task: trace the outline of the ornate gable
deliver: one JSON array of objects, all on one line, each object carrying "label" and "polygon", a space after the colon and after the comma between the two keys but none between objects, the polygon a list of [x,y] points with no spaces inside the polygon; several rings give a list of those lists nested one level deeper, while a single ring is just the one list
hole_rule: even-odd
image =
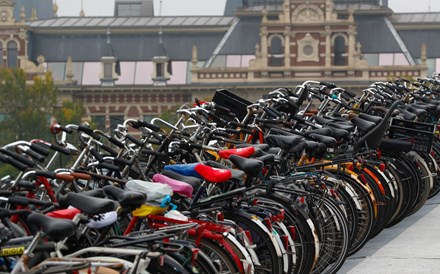
[{"label": "ornate gable", "polygon": [[14,5],[12,1],[10,0],[0,0],[0,23],[3,24],[11,24],[15,23],[15,20],[13,16],[14,9]]}]

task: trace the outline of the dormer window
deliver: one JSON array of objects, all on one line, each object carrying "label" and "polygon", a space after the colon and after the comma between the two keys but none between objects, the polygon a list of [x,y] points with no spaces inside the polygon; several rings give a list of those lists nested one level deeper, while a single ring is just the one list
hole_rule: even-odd
[{"label": "dormer window", "polygon": [[114,86],[114,82],[118,79],[117,75],[115,71],[116,61],[115,57],[111,56],[105,56],[101,58],[101,85],[104,86]]},{"label": "dormer window", "polygon": [[163,86],[167,84],[167,82],[170,78],[169,72],[167,70],[169,59],[167,56],[157,56],[153,58],[153,74],[152,76],[153,84],[157,86]]}]

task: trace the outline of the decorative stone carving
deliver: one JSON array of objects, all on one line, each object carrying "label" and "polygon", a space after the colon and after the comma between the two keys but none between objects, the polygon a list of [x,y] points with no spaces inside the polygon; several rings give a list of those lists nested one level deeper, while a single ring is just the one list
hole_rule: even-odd
[{"label": "decorative stone carving", "polygon": [[58,16],[57,13],[59,8],[57,2],[55,1],[53,5],[53,10],[55,18],[56,17]]},{"label": "decorative stone carving", "polygon": [[21,6],[20,11],[20,22],[24,23],[26,20],[26,16],[24,6]]},{"label": "decorative stone carving", "polygon": [[38,20],[37,12],[35,7],[33,7],[31,13],[31,18],[30,16],[29,21],[34,21]]},{"label": "decorative stone carving", "polygon": [[37,58],[38,65],[40,65],[44,63],[45,61],[45,57],[43,55],[39,55]]},{"label": "decorative stone carving", "polygon": [[195,45],[193,45],[192,52],[192,64],[193,68],[197,67],[198,63],[198,55],[197,46]]},{"label": "decorative stone carving", "polygon": [[74,74],[73,69],[73,65],[71,56],[68,56],[66,66],[66,74],[65,74],[67,81],[72,82],[75,75]]},{"label": "decorative stone carving", "polygon": [[310,33],[307,33],[304,38],[298,40],[298,53],[297,58],[298,62],[307,61],[319,62],[319,52],[318,48],[319,44],[319,40],[316,39],[311,36]]},{"label": "decorative stone carving", "polygon": [[291,21],[294,23],[315,23],[324,22],[325,17],[323,12],[318,6],[310,4],[304,4],[299,6],[293,11]]}]

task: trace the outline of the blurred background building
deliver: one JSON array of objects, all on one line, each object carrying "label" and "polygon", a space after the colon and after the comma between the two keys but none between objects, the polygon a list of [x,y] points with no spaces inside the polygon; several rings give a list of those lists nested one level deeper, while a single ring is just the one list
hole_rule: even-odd
[{"label": "blurred background building", "polygon": [[1,0],[0,5],[0,64],[4,67],[19,67],[24,69],[30,77],[50,71],[59,87],[60,98],[71,98],[83,101],[89,116],[99,123],[110,126],[125,118],[140,118],[148,120],[173,107],[198,98],[211,98],[217,88],[225,88],[252,102],[278,86],[292,87],[305,80],[328,80],[346,88],[361,89],[375,81],[381,81],[401,76],[417,78],[440,70],[440,48],[437,43],[440,32],[440,13],[393,13],[386,0],[227,0],[223,16],[155,16],[153,0],[116,0],[113,17],[86,17],[83,10],[78,17],[57,17],[58,6],[50,0]]}]

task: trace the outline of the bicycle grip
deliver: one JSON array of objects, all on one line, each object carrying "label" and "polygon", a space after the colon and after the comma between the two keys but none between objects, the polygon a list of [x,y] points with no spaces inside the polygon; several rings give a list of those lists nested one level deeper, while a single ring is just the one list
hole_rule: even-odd
[{"label": "bicycle grip", "polygon": [[37,161],[41,163],[44,162],[45,158],[45,157],[36,152],[31,149],[27,148],[29,149],[23,150],[23,152]]},{"label": "bicycle grip", "polygon": [[125,138],[132,142],[133,143],[139,146],[142,146],[143,144],[143,142],[135,137],[131,135],[127,134],[126,136],[125,134]]},{"label": "bicycle grip", "polygon": [[52,149],[66,155],[71,155],[71,151],[68,149],[63,147],[56,144],[51,144],[50,147]]},{"label": "bicycle grip", "polygon": [[152,155],[160,157],[164,157],[168,156],[164,153],[160,152],[158,152],[151,150],[149,150],[145,149],[140,152],[144,154]]},{"label": "bicycle grip", "polygon": [[104,144],[103,143],[100,147],[109,153],[113,156],[115,156],[119,153],[117,152],[112,148],[111,147]]},{"label": "bicycle grip", "polygon": [[95,157],[97,161],[102,162],[104,161],[104,159],[102,155],[97,151],[96,150],[95,148],[91,147],[90,149],[90,153]]},{"label": "bicycle grip", "polygon": [[213,135],[220,136],[228,138],[230,137],[228,133],[223,131],[215,130],[212,132]]},{"label": "bicycle grip", "polygon": [[271,118],[276,119],[278,118],[277,114],[270,109],[271,108],[265,107],[263,109],[266,114],[268,114]]},{"label": "bicycle grip", "polygon": [[91,134],[93,133],[93,129],[89,127],[81,125],[78,125],[78,131],[81,131],[87,134]]},{"label": "bicycle grip", "polygon": [[191,113],[189,116],[198,123],[203,125],[204,123],[200,118],[195,115]]},{"label": "bicycle grip", "polygon": [[29,203],[29,201],[25,198],[17,196],[10,196],[8,199],[8,203],[10,203],[16,205],[27,206]]},{"label": "bicycle grip", "polygon": [[[9,157],[7,157],[7,163],[8,163],[16,168],[21,171],[25,171],[28,167],[34,167],[32,166],[30,166],[23,163],[22,162]],[[35,165],[35,163],[31,161],[33,164],[34,165]]]},{"label": "bicycle grip", "polygon": [[98,140],[100,139],[100,135],[99,135],[95,133],[94,132],[92,128],[86,126],[80,125],[78,127],[78,131],[81,131],[93,138],[93,139]]},{"label": "bicycle grip", "polygon": [[138,120],[137,122],[139,125],[140,126],[148,128],[153,131],[155,132],[159,132],[160,131],[160,127],[158,126],[144,121]]},{"label": "bicycle grip", "polygon": [[56,177],[56,173],[54,172],[41,170],[37,170],[35,173],[36,176],[41,176],[46,178],[55,179]]},{"label": "bicycle grip", "polygon": [[30,148],[34,151],[35,151],[40,154],[46,156],[48,156],[50,152],[49,148],[47,148],[43,145],[42,144],[32,143],[30,146]]},{"label": "bicycle grip", "polygon": [[113,144],[120,148],[124,148],[124,144],[115,138],[116,137],[111,136],[111,137],[107,139]]},{"label": "bicycle grip", "polygon": [[267,107],[267,108],[279,117],[282,117],[283,115],[281,112],[276,109],[272,107]]},{"label": "bicycle grip", "polygon": [[116,172],[120,171],[119,167],[115,165],[107,163],[99,163],[97,166],[98,168],[102,168],[107,169],[112,171],[116,171]]},{"label": "bicycle grip", "polygon": [[[8,150],[1,148],[0,151],[1,152],[11,157],[13,157],[7,162],[15,166],[10,160],[14,160],[19,162],[29,167],[33,167],[37,164],[36,163],[29,159],[25,157],[14,153]],[[21,168],[16,167],[21,170]]]}]

